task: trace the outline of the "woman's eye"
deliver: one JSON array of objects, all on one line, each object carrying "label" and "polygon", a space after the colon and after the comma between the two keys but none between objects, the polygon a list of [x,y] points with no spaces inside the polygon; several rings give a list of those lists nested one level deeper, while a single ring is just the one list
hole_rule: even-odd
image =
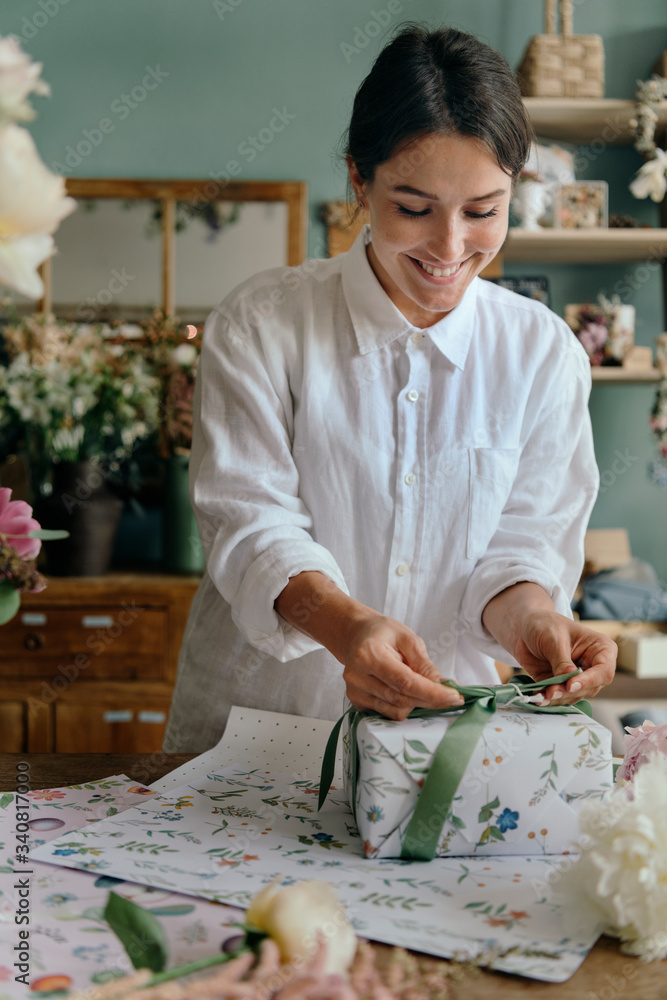
[{"label": "woman's eye", "polygon": [[403,214],[410,217],[421,217],[429,214],[431,210],[427,208],[421,211],[414,211],[400,205],[397,206],[397,207],[400,214]]},{"label": "woman's eye", "polygon": [[468,218],[478,219],[482,219],[489,218],[498,214],[495,208],[483,214],[479,213],[467,212]]}]

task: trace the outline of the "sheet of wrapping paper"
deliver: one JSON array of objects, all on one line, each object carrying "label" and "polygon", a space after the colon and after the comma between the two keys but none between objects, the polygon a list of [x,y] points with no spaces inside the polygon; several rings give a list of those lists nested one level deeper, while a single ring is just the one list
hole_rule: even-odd
[{"label": "sheet of wrapping paper", "polygon": [[[252,761],[255,767],[277,767],[281,772],[301,777],[319,779],[321,763],[332,726],[330,721],[232,706],[224,734],[216,746],[150,784],[150,788],[161,793],[169,791],[237,761]],[[338,753],[334,777],[339,785],[342,781],[342,759]]]},{"label": "sheet of wrapping paper", "polygon": [[[106,876],[89,860],[89,870],[78,871],[31,860],[29,864],[19,861],[17,830],[17,802],[14,793],[0,793],[0,1000],[25,1000],[25,996],[52,995],[49,989],[88,989],[117,976],[134,971],[124,949],[102,917],[110,889],[152,911],[162,923],[169,943],[170,967],[216,953],[226,938],[239,932],[232,924],[243,917],[241,910],[163,889]],[[116,775],[77,786],[28,792],[18,803],[20,812],[28,810],[28,844],[38,847],[63,834],[72,835],[109,815],[117,815],[139,802],[144,806],[154,794],[127,776]],[[29,930],[29,980],[33,991],[14,978],[22,972],[13,965],[18,959],[19,930]],[[23,888],[28,887],[29,925],[14,922],[21,901],[16,886]],[[165,828],[179,825],[165,814]]]},{"label": "sheet of wrapping paper", "polygon": [[599,935],[600,928],[583,923],[579,913],[552,890],[567,859],[546,856],[437,859],[428,863],[363,858],[360,839],[341,786],[332,793],[321,813],[317,813],[317,778],[285,775],[252,759],[218,770],[74,833],[56,839],[32,852],[33,859],[95,871],[165,890],[246,907],[253,895],[279,874],[285,884],[307,878],[330,880],[345,903],[359,935],[443,957],[479,958],[490,967],[548,981],[564,981],[575,971]]},{"label": "sheet of wrapping paper", "polygon": [[[602,798],[613,786],[610,731],[584,714],[548,715],[501,707],[490,718],[471,757],[446,816],[438,844],[438,856],[557,854],[570,851],[578,833],[578,812],[583,802]],[[400,723],[374,716],[362,717],[356,730],[358,753],[355,814],[368,857],[400,857],[404,836],[436,749],[456,715],[408,719]]]}]

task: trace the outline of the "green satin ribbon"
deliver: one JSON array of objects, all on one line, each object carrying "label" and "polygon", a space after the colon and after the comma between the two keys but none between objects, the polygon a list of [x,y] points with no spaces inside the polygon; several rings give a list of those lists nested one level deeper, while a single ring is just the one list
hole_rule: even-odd
[{"label": "green satin ribbon", "polygon": [[[436,856],[439,839],[454,796],[483,730],[498,707],[512,703],[517,700],[519,694],[535,694],[548,685],[565,683],[583,671],[576,671],[537,682],[521,675],[510,684],[491,686],[460,685],[450,680],[443,682],[460,693],[464,699],[464,705],[438,710],[419,708],[413,710],[407,718],[427,718],[457,712],[462,713],[448,728],[434,754],[431,765],[403,839],[401,859],[430,861]],[[356,789],[358,774],[357,726],[363,717],[384,718],[378,712],[360,711],[351,706],[336,723],[328,740],[322,764],[318,808],[324,804],[333,778],[337,745],[342,725],[346,717],[350,715],[350,743],[351,801],[356,812]],[[532,703],[520,703],[521,709],[546,714],[582,713],[591,716],[590,705],[583,700],[574,705],[550,705],[542,707]]]}]

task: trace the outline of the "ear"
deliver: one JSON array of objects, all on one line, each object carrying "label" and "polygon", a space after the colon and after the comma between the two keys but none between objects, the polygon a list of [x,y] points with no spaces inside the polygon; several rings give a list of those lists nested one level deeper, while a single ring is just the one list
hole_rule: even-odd
[{"label": "ear", "polygon": [[364,182],[352,157],[348,153],[346,160],[350,178],[354,191],[357,203],[362,207],[365,207],[365,199],[366,183]]}]

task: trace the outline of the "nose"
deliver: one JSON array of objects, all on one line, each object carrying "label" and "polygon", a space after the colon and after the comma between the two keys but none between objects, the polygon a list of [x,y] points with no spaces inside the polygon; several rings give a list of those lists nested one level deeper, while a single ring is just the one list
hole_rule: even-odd
[{"label": "nose", "polygon": [[453,264],[462,260],[465,256],[465,241],[464,224],[459,220],[453,219],[449,221],[440,223],[431,235],[428,241],[428,249],[433,258],[444,264]]}]

